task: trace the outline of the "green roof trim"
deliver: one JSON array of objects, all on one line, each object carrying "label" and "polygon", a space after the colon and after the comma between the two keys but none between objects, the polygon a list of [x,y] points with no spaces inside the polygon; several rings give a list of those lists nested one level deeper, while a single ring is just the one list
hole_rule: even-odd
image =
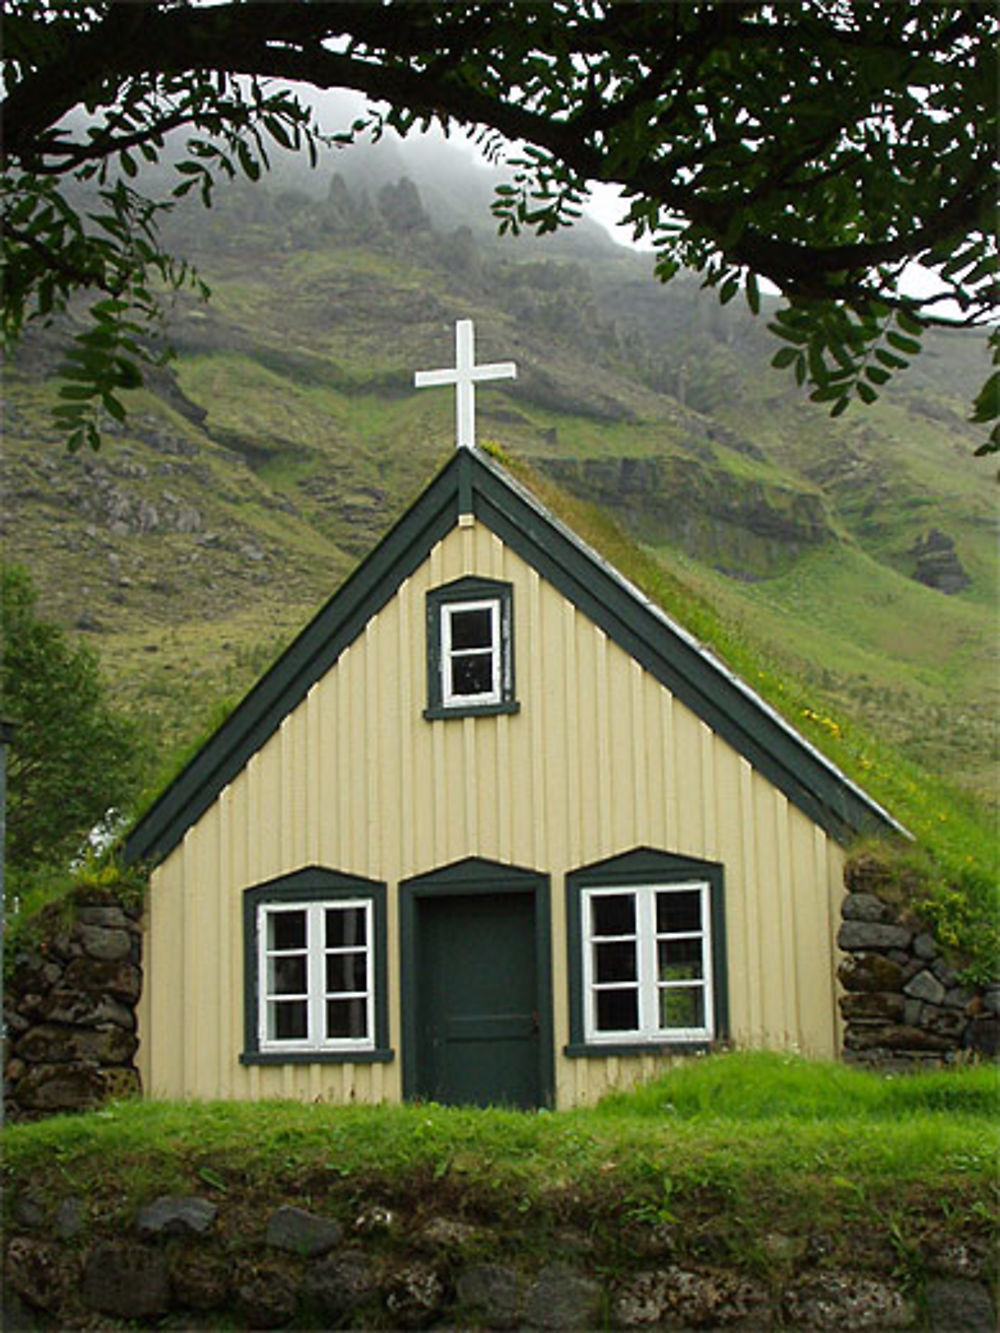
[{"label": "green roof trim", "polygon": [[458,521],[459,513],[471,512],[535,569],[837,841],[845,842],[860,832],[907,832],[709,651],[552,515],[528,490],[482,452],[458,449],[409,509],[248,694],[131,831],[125,845],[125,861],[162,860],[350,644]]}]

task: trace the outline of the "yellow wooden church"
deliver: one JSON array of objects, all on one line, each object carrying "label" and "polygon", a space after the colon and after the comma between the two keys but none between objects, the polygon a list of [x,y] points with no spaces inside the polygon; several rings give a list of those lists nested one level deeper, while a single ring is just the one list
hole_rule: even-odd
[{"label": "yellow wooden church", "polygon": [[846,844],[859,833],[899,826],[717,659],[583,543],[474,443],[474,383],[514,373],[511,365],[475,367],[471,325],[459,323],[456,368],[418,376],[418,383],[456,383],[460,448],[133,830],[126,856],[152,863],[138,1060],[149,1096],[357,1101],[410,1099],[568,1108],[654,1073],[664,1059],[720,1045],[787,1047],[829,1058],[840,1049],[835,946]]}]

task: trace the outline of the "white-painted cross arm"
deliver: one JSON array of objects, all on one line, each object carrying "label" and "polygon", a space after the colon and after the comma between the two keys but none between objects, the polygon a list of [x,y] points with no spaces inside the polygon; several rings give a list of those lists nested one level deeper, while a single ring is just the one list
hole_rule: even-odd
[{"label": "white-painted cross arm", "polygon": [[415,387],[430,387],[455,384],[456,388],[456,447],[475,447],[475,383],[484,381],[516,378],[516,365],[512,362],[495,363],[479,366],[475,365],[473,321],[460,319],[456,324],[456,363],[455,368],[416,372],[414,378]]},{"label": "white-painted cross arm", "polygon": [[502,362],[476,367],[474,371],[474,380],[479,381],[501,379],[507,378],[512,379],[516,378],[516,364],[512,362]]},{"label": "white-painted cross arm", "polygon": [[455,370],[442,369],[440,370],[415,372],[414,379],[415,387],[431,387],[451,384],[455,384]]}]

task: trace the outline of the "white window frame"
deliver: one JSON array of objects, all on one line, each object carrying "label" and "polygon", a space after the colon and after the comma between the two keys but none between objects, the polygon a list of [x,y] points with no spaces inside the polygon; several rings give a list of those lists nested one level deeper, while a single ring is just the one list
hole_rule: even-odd
[{"label": "white window frame", "polygon": [[[262,902],[257,909],[257,943],[258,1043],[260,1052],[340,1052],[375,1050],[375,951],[373,902],[369,897],[336,898],[321,900]],[[366,990],[353,992],[328,992],[326,988],[326,957],[331,954],[358,953],[362,946],[325,947],[325,911],[363,909],[365,924]],[[305,953],[307,964],[307,990],[303,997],[268,991],[268,959],[286,952],[268,949],[268,915],[299,910],[306,916],[306,948],[286,951],[290,953]],[[341,998],[365,999],[366,1036],[362,1038],[325,1037],[327,1000]],[[304,998],[307,1005],[307,1030],[305,1038],[278,1039],[268,1036],[268,1007],[272,1001]]]},{"label": "white window frame", "polygon": [[[586,887],[581,890],[582,966],[584,1020],[584,1038],[589,1045],[620,1045],[624,1042],[705,1042],[713,1039],[715,1026],[712,956],[710,885],[702,880],[676,883],[629,884],[603,887]],[[697,981],[659,982],[657,940],[700,938],[702,945],[702,977]],[[656,902],[658,894],[699,891],[702,929],[697,931],[658,933],[656,927]],[[594,943],[627,942],[634,941],[636,946],[637,982],[599,983],[595,979]],[[660,990],[701,988],[703,996],[704,1025],[697,1027],[662,1027],[659,1022],[659,994]],[[591,900],[604,896],[632,896],[635,904],[635,932],[620,936],[593,936]],[[638,1025],[633,1029],[598,1030],[596,998],[600,990],[617,989],[638,989]]]},{"label": "white window frame", "polygon": [[[441,603],[440,644],[441,699],[443,707],[453,708],[471,705],[489,705],[501,703],[503,696],[503,669],[501,600],[499,596]],[[453,656],[473,656],[490,657],[492,686],[489,691],[472,694],[454,693],[451,687]],[[458,613],[485,610],[490,611],[491,641],[490,647],[452,650],[452,617]]]}]

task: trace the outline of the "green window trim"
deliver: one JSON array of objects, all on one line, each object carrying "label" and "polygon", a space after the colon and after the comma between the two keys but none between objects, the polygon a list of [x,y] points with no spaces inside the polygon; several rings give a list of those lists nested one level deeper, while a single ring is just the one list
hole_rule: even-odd
[{"label": "green window trim", "polygon": [[[708,1050],[728,1039],[729,1027],[726,961],[723,865],[647,848],[639,848],[566,874],[568,975],[569,989],[569,1040],[563,1051],[567,1057],[601,1058],[652,1053],[693,1053]],[[709,1031],[681,1039],[668,1029],[655,1038],[638,1031],[634,1040],[627,1031],[609,1032],[607,1038],[588,1036],[588,968],[585,956],[588,932],[585,927],[585,908],[592,891],[634,893],[637,901],[642,891],[704,885],[709,918],[704,923],[706,988],[712,1017]],[[654,983],[636,978],[637,988]]]},{"label": "green window trim", "polygon": [[[245,889],[243,896],[244,996],[244,1049],[239,1058],[243,1065],[390,1062],[394,1057],[388,1037],[386,884],[314,866]],[[343,1045],[325,1043],[307,1046],[291,1044],[284,1050],[279,1042],[262,1044],[262,994],[261,959],[269,954],[260,937],[260,924],[270,910],[294,912],[300,908],[305,919],[320,904],[335,907],[364,906],[370,929],[363,944],[368,972],[366,986],[370,1032],[365,1043],[345,1039]],[[312,943],[290,951],[307,957],[328,952],[321,946]],[[307,1003],[312,1007],[319,1003],[310,985]]]},{"label": "green window trim", "polygon": [[[467,576],[430,590],[426,595],[427,704],[422,716],[428,720],[515,714],[521,708],[515,697],[513,590],[509,582]],[[452,691],[449,681],[449,664],[463,659],[468,664],[489,664],[485,688],[477,693]],[[452,646],[452,628],[462,612],[488,623],[490,629],[484,639],[464,649]]]}]

